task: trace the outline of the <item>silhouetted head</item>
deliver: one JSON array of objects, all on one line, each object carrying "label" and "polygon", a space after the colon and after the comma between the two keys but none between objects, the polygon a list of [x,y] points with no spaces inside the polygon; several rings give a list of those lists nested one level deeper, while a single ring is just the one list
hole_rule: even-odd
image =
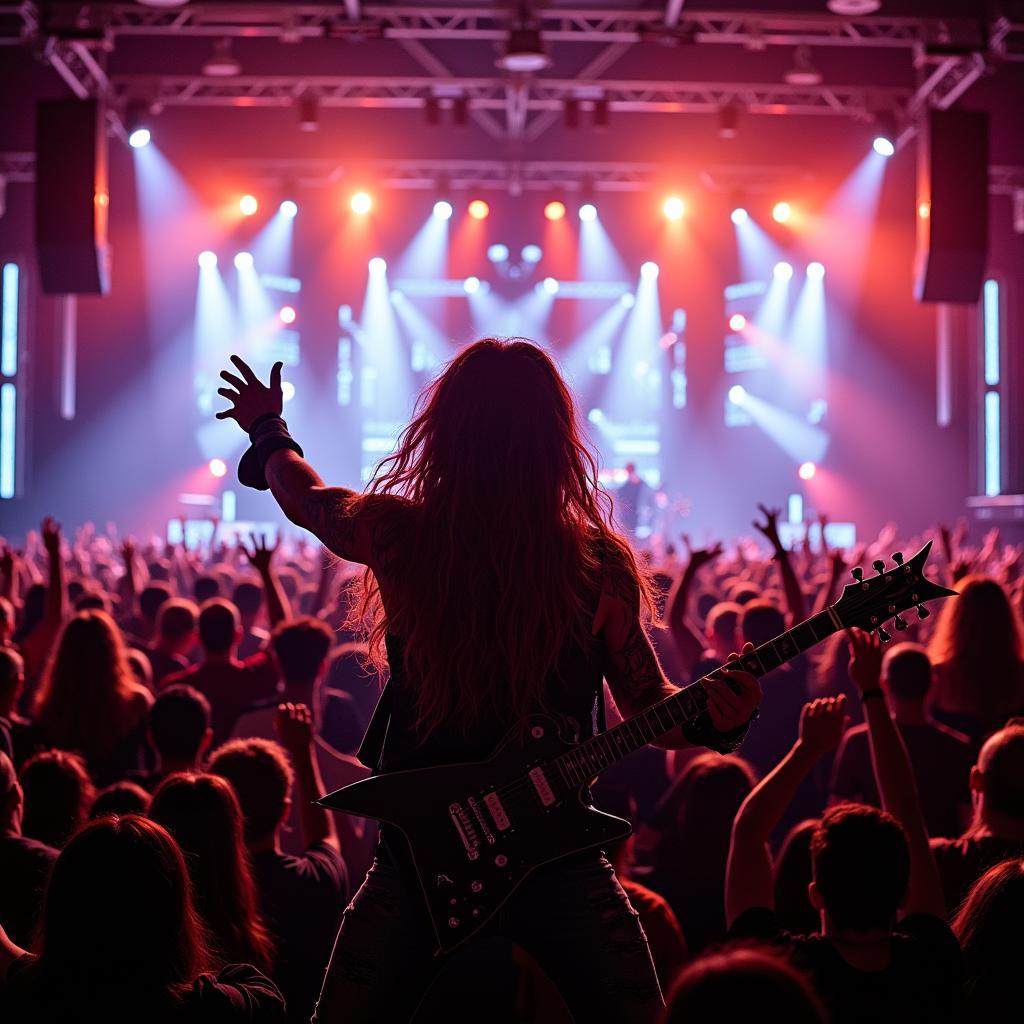
[{"label": "silhouetted head", "polygon": [[319,619],[304,616],[283,622],[274,629],[271,645],[283,679],[286,683],[301,684],[313,683],[324,671],[334,636],[329,627]]},{"label": "silhouetted head", "polygon": [[823,910],[836,928],[863,931],[890,928],[907,891],[910,870],[908,841],[902,826],[893,816],[879,809],[847,802],[828,809],[813,833],[811,844],[813,879],[809,894],[815,909]]},{"label": "silhouetted head", "polygon": [[61,848],[86,819],[95,795],[95,787],[81,756],[62,750],[40,751],[27,760],[21,769],[20,778],[25,797],[25,808],[22,826],[23,834],[56,848]]},{"label": "silhouetted head", "polygon": [[1014,722],[990,736],[983,746],[971,774],[970,784],[978,799],[978,814],[984,824],[991,826],[997,823],[992,819],[1011,819],[1017,822],[1024,822],[1024,724]]},{"label": "silhouetted head", "polygon": [[122,780],[106,787],[97,794],[89,810],[89,818],[94,819],[107,815],[147,814],[151,799],[150,794],[138,784],[130,781]]},{"label": "silhouetted head", "polygon": [[149,735],[154,748],[163,760],[196,764],[209,744],[212,735],[210,703],[202,693],[187,684],[175,684],[160,691],[150,710],[149,721]]},{"label": "silhouetted head", "polygon": [[924,701],[928,694],[932,683],[932,666],[926,649],[918,643],[903,642],[890,647],[884,655],[882,667],[882,677],[884,684],[893,697],[910,702]]},{"label": "silhouetted head", "polygon": [[663,1024],[703,1024],[714,1021],[755,1021],[769,1019],[795,1024],[827,1024],[828,1018],[808,979],[783,958],[767,950],[739,948],[706,955],[693,962],[683,970],[668,996]]},{"label": "silhouetted head", "polygon": [[260,738],[233,739],[219,747],[212,756],[208,766],[211,773],[226,778],[236,793],[243,814],[246,841],[251,844],[267,841],[286,817],[290,806],[294,773],[287,754],[278,743]]},{"label": "silhouetted head", "polygon": [[744,607],[740,621],[740,630],[743,640],[759,646],[780,635],[785,631],[785,618],[776,605],[766,600],[757,599],[747,602]]},{"label": "silhouetted head", "polygon": [[162,605],[172,599],[173,594],[168,584],[164,582],[156,582],[149,585],[143,589],[139,597],[139,609],[144,619],[151,623],[155,622]]},{"label": "silhouetted head", "polygon": [[200,610],[198,623],[200,642],[205,652],[209,654],[225,654],[231,651],[241,638],[241,624],[237,610],[233,604],[227,600],[215,597],[204,602]]}]

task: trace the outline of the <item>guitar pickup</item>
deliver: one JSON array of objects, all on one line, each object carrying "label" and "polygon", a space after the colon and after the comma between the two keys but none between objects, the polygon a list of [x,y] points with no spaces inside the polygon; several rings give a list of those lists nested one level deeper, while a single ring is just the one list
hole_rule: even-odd
[{"label": "guitar pickup", "polygon": [[498,831],[503,831],[510,828],[510,823],[497,792],[492,792],[484,796],[484,802],[494,821]]},{"label": "guitar pickup", "polygon": [[470,860],[475,860],[479,858],[479,842],[475,830],[463,808],[457,803],[451,803],[449,807],[449,815]]},{"label": "guitar pickup", "polygon": [[541,767],[537,766],[531,770],[528,774],[541,801],[544,806],[549,806],[555,803],[555,796],[551,788]]}]

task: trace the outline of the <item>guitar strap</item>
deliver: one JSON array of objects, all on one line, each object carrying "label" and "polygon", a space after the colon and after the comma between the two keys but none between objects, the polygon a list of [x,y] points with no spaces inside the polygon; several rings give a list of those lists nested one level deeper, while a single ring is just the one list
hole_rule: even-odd
[{"label": "guitar strap", "polygon": [[391,717],[393,696],[392,683],[389,678],[383,688],[356,754],[357,759],[373,772],[378,772]]}]

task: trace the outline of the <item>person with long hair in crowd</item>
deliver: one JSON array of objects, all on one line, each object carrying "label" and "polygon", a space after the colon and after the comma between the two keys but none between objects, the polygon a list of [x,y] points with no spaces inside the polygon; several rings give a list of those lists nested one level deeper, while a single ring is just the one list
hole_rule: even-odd
[{"label": "person with long hair in crowd", "polygon": [[35,701],[34,719],[43,739],[48,745],[81,753],[96,783],[103,785],[121,778],[128,770],[144,768],[147,716],[152,700],[151,693],[136,682],[128,663],[126,649],[119,627],[109,615],[101,611],[79,612],[67,622],[47,663]]},{"label": "person with long hair in crowd", "polygon": [[258,908],[255,885],[244,841],[242,813],[236,796],[229,783],[218,776],[198,773],[180,773],[166,778],[154,792],[148,815],[172,834],[186,855],[198,910],[209,931],[214,948],[225,960],[249,963],[262,970],[269,970],[274,954],[273,941]]},{"label": "person with long hair in crowd", "polygon": [[990,733],[1002,727],[1009,718],[1024,713],[1024,662],[1020,622],[1004,587],[995,579],[976,574],[963,578],[957,585],[959,598],[944,603],[929,649],[936,676],[931,708],[935,717],[979,742]]},{"label": "person with long hair in crowd", "polygon": [[[523,715],[543,708],[576,721],[581,734],[591,733],[603,675],[624,715],[632,715],[677,691],[662,673],[642,623],[654,610],[648,581],[624,538],[613,530],[610,505],[598,486],[596,463],[582,441],[572,397],[551,359],[532,342],[485,339],[462,350],[423,393],[416,415],[364,494],[326,485],[308,464],[282,418],[281,362],[274,364],[266,387],[237,355],[219,393],[232,404],[217,417],[235,419],[253,442],[238,468],[242,483],[271,491],[290,521],[313,532],[334,555],[365,565],[363,610],[372,620],[371,651],[391,669],[389,724],[374,766],[383,772],[484,758]],[[537,870],[519,887],[501,914],[503,930],[541,963],[579,1020],[653,1021],[661,1011],[662,996],[641,927],[608,861],[596,851]],[[408,1018],[441,965],[408,872],[400,833],[385,828],[379,856],[345,914],[316,1013],[316,1020],[376,1021]],[[708,709],[685,733],[678,726],[659,741],[670,748],[694,742],[727,751],[740,744],[759,701],[759,684],[747,673],[732,670],[707,683]]]},{"label": "person with long hair in crowd", "polygon": [[224,964],[212,949],[192,899],[189,877],[180,849],[165,828],[144,818],[107,816],[87,825],[70,841],[55,862],[46,895],[41,926],[32,954],[15,944],[0,927],[0,1018],[7,1024],[61,1024],[70,1020],[167,1024],[203,1021],[266,1023],[284,1020],[284,1003],[275,986],[252,966]]}]

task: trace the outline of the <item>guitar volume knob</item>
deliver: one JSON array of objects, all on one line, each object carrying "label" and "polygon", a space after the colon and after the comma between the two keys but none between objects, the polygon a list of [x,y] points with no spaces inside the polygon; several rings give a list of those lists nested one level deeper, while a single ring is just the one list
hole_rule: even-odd
[{"label": "guitar volume knob", "polygon": [[448,924],[450,928],[454,929],[459,927],[460,923],[459,919],[455,917],[450,917],[448,920]]},{"label": "guitar volume knob", "polygon": [[473,880],[470,885],[471,891],[475,893],[481,892],[483,888],[483,883],[478,880]]}]

